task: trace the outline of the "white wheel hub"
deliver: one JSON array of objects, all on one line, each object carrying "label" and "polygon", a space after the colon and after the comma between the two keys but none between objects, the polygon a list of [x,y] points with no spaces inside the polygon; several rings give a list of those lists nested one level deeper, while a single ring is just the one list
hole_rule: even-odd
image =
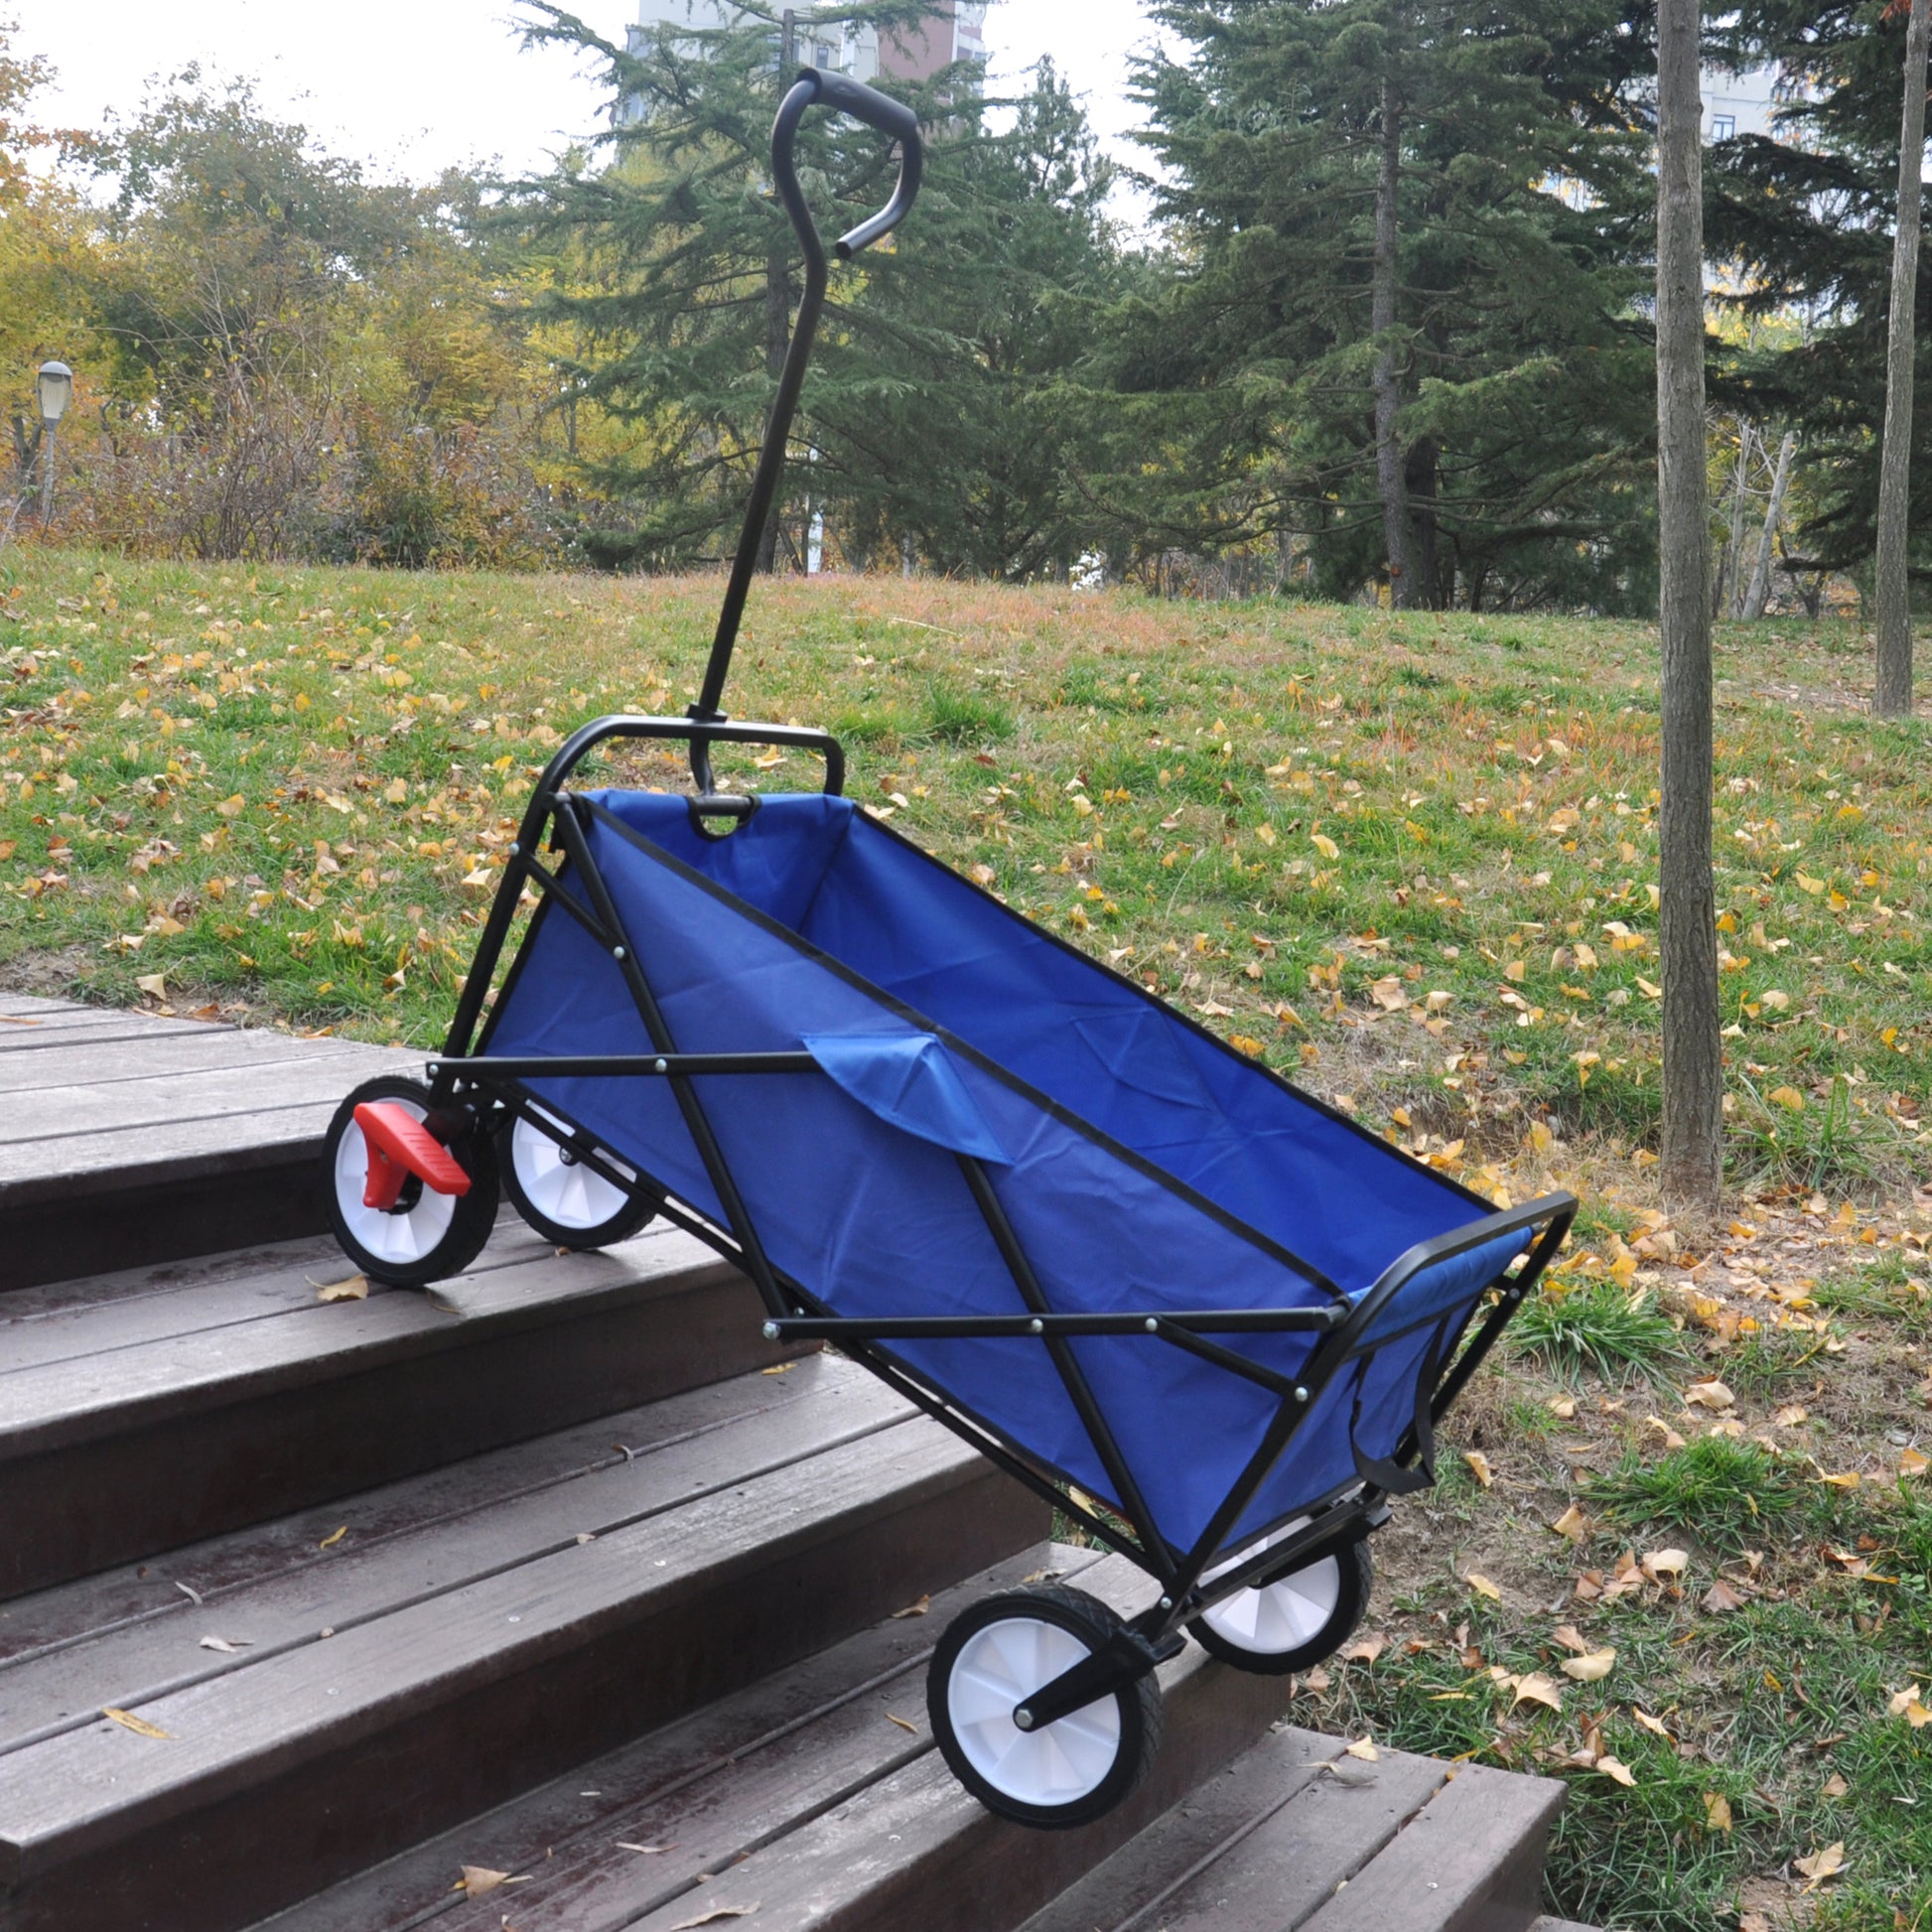
[{"label": "white wheel hub", "polygon": [[[570,1155],[567,1150],[524,1116],[519,1115],[510,1136],[510,1157],[517,1183],[531,1205],[553,1223],[566,1229],[588,1231],[605,1226],[628,1207],[630,1196]],[[600,1149],[600,1157],[617,1172],[631,1176],[632,1170]],[[570,1132],[563,1124],[544,1114],[560,1134]]]},{"label": "white wheel hub", "polygon": [[[1340,1559],[1330,1555],[1268,1585],[1239,1591],[1202,1611],[1202,1619],[1220,1638],[1240,1650],[1259,1655],[1281,1655],[1298,1649],[1314,1639],[1334,1615],[1341,1592]],[[1286,1526],[1204,1573],[1202,1583],[1209,1583],[1261,1551],[1276,1546],[1301,1532],[1308,1525],[1306,1517]]]},{"label": "white wheel hub", "polygon": [[[369,1168],[369,1152],[363,1131],[351,1118],[339,1141],[334,1173],[338,1203],[345,1229],[365,1252],[379,1261],[402,1265],[419,1262],[441,1242],[449,1230],[456,1212],[456,1197],[422,1186],[416,1203],[406,1211],[386,1211],[366,1206],[364,1199]],[[426,1109],[410,1099],[394,1095],[384,1097],[381,1104],[400,1108],[417,1122],[426,1118]]]},{"label": "white wheel hub", "polygon": [[1012,1711],[1029,1697],[1090,1655],[1089,1647],[1070,1631],[1040,1619],[1015,1615],[974,1631],[955,1658],[947,1684],[947,1706],[957,1743],[976,1772],[1003,1795],[1030,1806],[1052,1807],[1076,1803],[1096,1790],[1113,1769],[1122,1746],[1119,1702],[1111,1695],[1036,1730],[1025,1733],[1013,1722]]}]

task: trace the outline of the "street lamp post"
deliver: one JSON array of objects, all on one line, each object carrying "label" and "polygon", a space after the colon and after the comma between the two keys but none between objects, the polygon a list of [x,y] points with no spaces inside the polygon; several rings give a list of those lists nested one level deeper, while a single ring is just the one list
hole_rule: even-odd
[{"label": "street lamp post", "polygon": [[51,518],[54,483],[54,460],[59,425],[71,400],[73,381],[72,370],[64,362],[51,360],[42,364],[37,372],[38,396],[45,438],[42,462],[41,519],[44,526]]}]

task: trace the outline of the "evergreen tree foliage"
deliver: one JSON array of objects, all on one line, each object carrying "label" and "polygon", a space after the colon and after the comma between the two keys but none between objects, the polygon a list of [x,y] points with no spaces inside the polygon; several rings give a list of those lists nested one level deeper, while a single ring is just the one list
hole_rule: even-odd
[{"label": "evergreen tree foliage", "polygon": [[1113,506],[1122,535],[1193,548],[1275,534],[1304,546],[1313,589],[1345,594],[1407,553],[1395,600],[1434,606],[1547,601],[1605,609],[1648,608],[1654,595],[1648,331],[1635,312],[1649,227],[1640,81],[1648,60],[1645,20],[1603,0],[1167,0],[1154,11],[1183,51],[1140,68],[1169,255],[1120,317],[1109,373],[1123,393],[1119,462],[1092,489]]},{"label": "evergreen tree foliage", "polygon": [[[1070,538],[1061,505],[1065,433],[1042,398],[1084,345],[1071,318],[1104,280],[1113,253],[1101,209],[1112,179],[1071,96],[1049,72],[1000,133],[967,74],[941,73],[914,94],[930,141],[924,192],[900,244],[834,275],[817,360],[795,430],[787,499],[774,523],[782,553],[798,557],[810,506],[832,508],[844,552],[857,563],[897,556],[904,543],[940,569],[1022,578],[1065,558]],[[532,241],[555,251],[559,267],[541,313],[575,345],[560,360],[565,383],[628,430],[593,463],[592,482],[625,520],[586,539],[601,562],[666,563],[722,554],[734,538],[798,295],[797,247],[768,186],[770,118],[786,84],[775,12],[751,6],[727,29],[660,31],[622,50],[559,8],[546,7],[538,37],[573,45],[601,61],[625,110],[604,142],[606,166],[580,156],[515,198]],[[828,237],[885,203],[896,165],[877,133],[841,116],[814,112],[799,133],[799,167],[815,216]],[[861,0],[812,14],[814,40],[866,27],[888,37],[924,20],[924,0]]]},{"label": "evergreen tree foliage", "polygon": [[[1905,13],[1884,0],[1751,0],[1726,28],[1722,44],[1725,58],[1741,64],[1777,64],[1796,81],[1770,135],[1741,134],[1713,148],[1707,173],[1707,236],[1713,257],[1731,264],[1736,306],[1748,317],[1796,315],[1804,325],[1796,339],[1738,357],[1725,385],[1725,396],[1764,419],[1797,425],[1812,512],[1799,532],[1799,547],[1822,568],[1865,570],[1875,544],[1893,222],[1898,181],[1900,81],[1906,38]],[[1910,524],[1932,531],[1932,425],[1923,410],[1915,418]],[[1921,255],[1917,306],[1926,314],[1932,291]],[[1917,382],[1932,379],[1932,356],[1920,341]]]}]

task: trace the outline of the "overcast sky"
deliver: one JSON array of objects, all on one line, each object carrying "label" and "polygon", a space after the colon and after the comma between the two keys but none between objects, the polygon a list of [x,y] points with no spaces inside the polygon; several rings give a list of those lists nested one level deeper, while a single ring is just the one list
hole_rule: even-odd
[{"label": "overcast sky", "polygon": [[[500,161],[518,173],[595,127],[601,99],[589,69],[557,52],[527,53],[517,45],[515,0],[13,0],[4,10],[18,16],[17,53],[46,56],[58,76],[37,107],[43,124],[95,127],[107,111],[132,112],[149,78],[197,62],[217,73],[253,77],[269,109],[308,124],[327,146],[386,176],[432,177],[446,167]],[[1124,94],[1126,53],[1146,37],[1142,0],[996,0],[987,30],[995,83],[1050,54],[1085,98],[1096,125],[1116,148],[1134,116]],[[578,13],[600,31],[619,39],[636,9],[618,0],[579,0]]]}]

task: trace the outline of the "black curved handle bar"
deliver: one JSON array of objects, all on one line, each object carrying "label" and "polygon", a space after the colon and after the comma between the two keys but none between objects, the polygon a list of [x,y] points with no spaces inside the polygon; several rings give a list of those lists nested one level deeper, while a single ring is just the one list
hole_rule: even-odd
[{"label": "black curved handle bar", "polygon": [[[798,315],[767,428],[701,694],[686,716],[706,725],[724,721],[719,707],[764,530],[769,519],[783,470],[788,439],[813,346],[827,289],[829,266],[825,245],[804,197],[795,164],[796,134],[806,112],[816,103],[846,112],[898,142],[901,172],[888,207],[844,235],[835,245],[840,260],[848,260],[890,232],[909,213],[922,180],[924,152],[916,114],[904,104],[848,77],[803,69],[781,104],[772,131],[772,165],[776,190],[804,251],[806,274]],[[706,739],[698,738],[692,744],[692,771],[700,792],[708,801],[716,796]]]}]

